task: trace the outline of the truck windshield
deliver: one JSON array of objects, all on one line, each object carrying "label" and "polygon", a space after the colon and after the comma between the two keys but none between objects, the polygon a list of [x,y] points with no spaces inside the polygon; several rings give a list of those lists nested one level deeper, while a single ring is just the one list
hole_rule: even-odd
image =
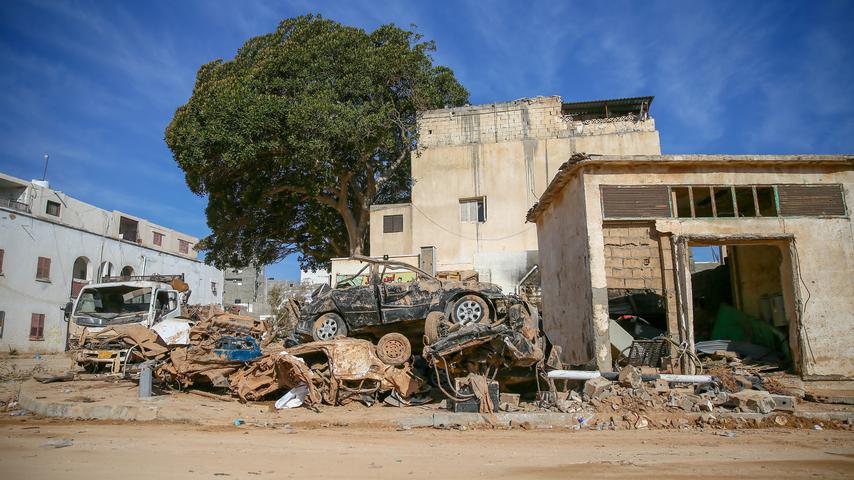
[{"label": "truck windshield", "polygon": [[75,314],[84,314],[106,319],[133,314],[143,314],[148,312],[151,303],[152,289],[148,287],[141,288],[132,286],[122,285],[124,286],[104,287],[93,289],[83,289],[80,294]]}]

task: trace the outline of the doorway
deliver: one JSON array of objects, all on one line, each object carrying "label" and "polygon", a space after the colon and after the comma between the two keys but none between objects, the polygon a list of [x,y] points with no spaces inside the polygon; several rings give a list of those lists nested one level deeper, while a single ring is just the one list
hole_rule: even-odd
[{"label": "doorway", "polygon": [[797,311],[795,307],[795,275],[792,265],[789,242],[772,240],[743,242],[731,241],[689,241],[687,247],[690,281],[686,282],[690,296],[691,334],[696,349],[704,354],[722,350],[734,351],[745,361],[768,365],[786,370],[798,370]]}]

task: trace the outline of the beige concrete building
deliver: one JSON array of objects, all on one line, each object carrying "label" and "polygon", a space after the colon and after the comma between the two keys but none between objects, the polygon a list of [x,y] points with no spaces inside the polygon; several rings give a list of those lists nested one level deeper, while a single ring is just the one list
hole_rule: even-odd
[{"label": "beige concrete building", "polygon": [[412,188],[411,204],[375,205],[371,209],[370,256],[420,256],[420,268],[427,271],[476,270],[481,280],[494,282],[511,292],[537,261],[537,235],[535,227],[524,222],[525,213],[541,195],[562,162],[576,152],[622,155],[660,155],[659,135],[649,114],[652,97],[646,97],[566,104],[557,96],[526,99],[510,102],[436,110],[423,113],[419,123],[419,145],[412,158]]},{"label": "beige concrete building", "polygon": [[[695,341],[711,339],[735,332],[753,343],[772,342],[790,368],[810,380],[854,379],[854,346],[851,342],[854,324],[854,235],[849,208],[854,204],[854,155],[576,155],[563,164],[536,206],[527,215],[528,221],[537,223],[545,328],[552,341],[562,348],[563,361],[573,365],[592,364],[607,370],[612,368],[610,324],[614,297],[637,292],[660,297],[664,314],[659,327],[678,342],[685,341],[693,349]],[[721,266],[691,274],[690,249],[703,245],[721,246]],[[764,340],[756,338],[759,331],[769,333]]]}]

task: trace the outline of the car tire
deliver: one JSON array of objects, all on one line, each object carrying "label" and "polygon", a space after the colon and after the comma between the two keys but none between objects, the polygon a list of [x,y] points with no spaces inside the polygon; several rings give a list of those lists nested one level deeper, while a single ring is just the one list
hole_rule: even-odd
[{"label": "car tire", "polygon": [[317,318],[313,324],[311,334],[314,341],[326,341],[341,337],[347,337],[347,327],[341,316],[336,313],[326,313]]},{"label": "car tire", "polygon": [[376,347],[377,357],[387,365],[396,366],[402,365],[408,361],[412,354],[412,349],[411,344],[405,336],[399,333],[388,333],[380,338]]},{"label": "car tire", "polygon": [[457,299],[453,304],[450,313],[450,317],[454,323],[465,325],[477,323],[489,323],[490,319],[490,313],[489,308],[485,300],[479,296],[470,294]]},{"label": "car tire", "polygon": [[431,345],[448,334],[447,333],[447,325],[446,316],[444,313],[437,311],[433,311],[428,314],[425,320],[424,330],[425,342],[426,345]]}]

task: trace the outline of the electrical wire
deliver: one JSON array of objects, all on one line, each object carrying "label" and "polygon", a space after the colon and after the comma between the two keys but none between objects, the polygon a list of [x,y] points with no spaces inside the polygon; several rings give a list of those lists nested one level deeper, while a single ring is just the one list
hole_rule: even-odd
[{"label": "electrical wire", "polygon": [[529,229],[522,230],[518,232],[505,236],[492,238],[472,237],[468,237],[448,229],[428,216],[428,215],[415,205],[411,205],[431,223],[446,232],[465,240],[480,241],[499,241],[504,240],[523,234],[528,233]]}]

